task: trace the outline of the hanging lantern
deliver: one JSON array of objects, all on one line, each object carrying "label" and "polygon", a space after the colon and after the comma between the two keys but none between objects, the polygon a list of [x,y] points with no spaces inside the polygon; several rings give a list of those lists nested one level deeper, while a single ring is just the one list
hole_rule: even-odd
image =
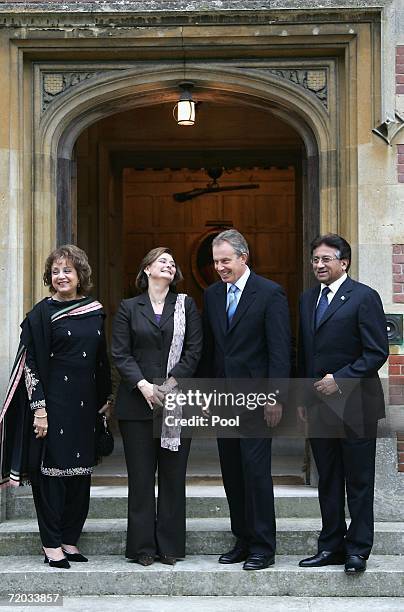
[{"label": "hanging lantern", "polygon": [[189,82],[185,82],[179,84],[181,91],[179,99],[173,110],[174,117],[176,120],[178,125],[194,125],[195,121],[195,109],[196,105],[192,97],[191,91],[190,91],[193,86],[193,84]]}]

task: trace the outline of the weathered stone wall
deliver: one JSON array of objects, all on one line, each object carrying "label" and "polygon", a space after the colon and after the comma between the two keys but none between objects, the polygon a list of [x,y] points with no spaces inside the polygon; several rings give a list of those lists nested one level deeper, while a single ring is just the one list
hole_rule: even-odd
[{"label": "weathered stone wall", "polygon": [[21,11],[21,3],[25,10],[57,11],[66,12],[70,10],[89,10],[89,5],[92,5],[90,10],[107,12],[111,11],[140,12],[162,12],[173,11],[177,12],[190,11],[231,11],[238,10],[265,11],[282,9],[287,10],[308,10],[312,11],[316,9],[323,11],[327,9],[357,9],[382,8],[390,4],[392,0],[249,0],[68,0],[64,1],[54,0],[15,0],[3,3],[6,10],[14,8]]}]

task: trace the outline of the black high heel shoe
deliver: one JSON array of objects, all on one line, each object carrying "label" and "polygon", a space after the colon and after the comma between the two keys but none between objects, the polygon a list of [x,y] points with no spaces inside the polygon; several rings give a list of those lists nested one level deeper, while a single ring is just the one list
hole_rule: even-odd
[{"label": "black high heel shoe", "polygon": [[60,568],[64,569],[68,569],[71,567],[69,562],[67,558],[65,558],[58,560],[53,560],[48,557],[44,551],[44,564],[49,564],[50,567]]},{"label": "black high heel shoe", "polygon": [[83,555],[80,553],[70,553],[66,551],[66,550],[62,548],[63,553],[64,553],[67,560],[73,562],[88,562],[88,558],[87,558]]}]

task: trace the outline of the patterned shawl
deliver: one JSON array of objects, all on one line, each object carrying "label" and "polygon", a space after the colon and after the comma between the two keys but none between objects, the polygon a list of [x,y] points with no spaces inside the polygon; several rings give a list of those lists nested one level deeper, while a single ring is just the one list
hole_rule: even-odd
[{"label": "patterned shawl", "polygon": [[[186,328],[185,302],[186,294],[178,294],[176,301],[174,313],[174,322],[173,335],[168,358],[166,374],[168,378],[170,372],[179,361],[181,357]],[[177,451],[181,443],[180,439],[181,425],[169,427],[165,424],[167,415],[171,415],[176,419],[181,419],[182,415],[182,407],[176,404],[174,410],[167,411],[166,405],[163,408],[163,415],[161,435],[161,447],[173,451]]]}]

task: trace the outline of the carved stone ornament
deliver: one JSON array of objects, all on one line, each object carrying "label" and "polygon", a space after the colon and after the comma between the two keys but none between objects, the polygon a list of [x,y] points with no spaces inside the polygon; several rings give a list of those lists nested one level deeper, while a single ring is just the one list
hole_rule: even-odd
[{"label": "carved stone ornament", "polygon": [[[328,108],[328,89],[327,68],[312,69],[274,68],[257,68],[261,71],[264,70],[276,76],[290,81],[315,95],[326,108]],[[84,81],[103,74],[106,71],[102,70],[90,71],[86,70],[80,71],[46,71],[42,72],[42,103],[41,107],[43,112],[47,109],[48,105],[60,95],[76,85]],[[117,68],[121,70],[125,68]]]},{"label": "carved stone ornament", "polygon": [[81,71],[69,72],[64,71],[62,72],[42,72],[42,112],[44,112],[50,103],[59,95],[72,87],[102,73],[98,72]]},{"label": "carved stone ornament", "polygon": [[391,142],[398,133],[404,126],[404,118],[396,111],[393,117],[388,115],[384,122],[375,128],[372,129],[372,132],[384,140],[387,144],[391,146]]},{"label": "carved stone ornament", "polygon": [[328,93],[327,70],[326,68],[316,69],[283,69],[267,69],[272,74],[284,78],[307,90],[316,96],[327,109],[328,107]]}]

